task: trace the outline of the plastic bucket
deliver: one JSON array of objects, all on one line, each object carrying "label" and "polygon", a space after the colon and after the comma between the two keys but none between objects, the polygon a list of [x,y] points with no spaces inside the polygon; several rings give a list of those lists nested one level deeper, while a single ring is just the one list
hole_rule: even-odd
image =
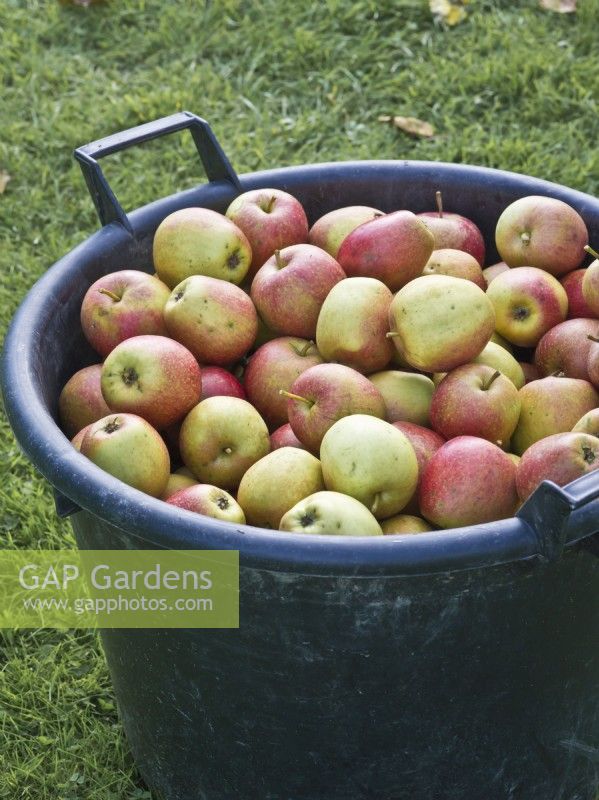
[{"label": "plastic bucket", "polygon": [[[387,209],[429,209],[436,189],[442,189],[452,210],[473,218],[491,244],[495,222],[506,204],[525,194],[551,195],[567,201],[583,215],[593,240],[599,240],[599,200],[561,186],[506,172],[469,166],[423,162],[383,161],[319,164],[236,176],[205,121],[184,112],[86,146],[77,152],[104,227],[53,266],[29,293],[12,321],[3,352],[2,389],[6,411],[21,448],[57,490],[57,512],[71,515],[80,548],[238,549],[240,556],[240,626],[238,630],[103,630],[103,642],[125,730],[140,771],[157,798],[168,800],[228,800],[233,797],[267,800],[475,800],[594,800],[599,785],[598,640],[599,619],[598,472],[561,489],[545,482],[514,518],[486,525],[413,536],[352,539],[285,534],[219,522],[185,512],[126,487],[76,452],[57,426],[57,399],[61,386],[76,369],[97,360],[85,342],[78,323],[80,302],[89,284],[101,275],[130,264],[150,271],[152,234],[165,215],[184,206],[201,205],[223,211],[240,189],[275,186],[291,192],[303,203],[311,220],[341,205],[365,204]],[[206,185],[160,200],[125,216],[105,181],[96,158],[181,127],[191,129],[210,181]]]}]

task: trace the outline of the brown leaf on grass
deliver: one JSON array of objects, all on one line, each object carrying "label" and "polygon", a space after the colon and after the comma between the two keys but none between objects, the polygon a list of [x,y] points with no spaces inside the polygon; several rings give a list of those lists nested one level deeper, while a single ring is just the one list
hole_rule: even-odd
[{"label": "brown leaf on grass", "polygon": [[7,172],[3,170],[0,170],[0,195],[4,193],[8,183],[11,179],[11,175]]},{"label": "brown leaf on grass", "polygon": [[576,12],[577,0],[539,0],[539,6],[543,9],[553,11],[560,13],[572,13]]},{"label": "brown leaf on grass", "polygon": [[378,117],[378,122],[389,123],[394,127],[410,135],[418,137],[429,138],[435,135],[435,131],[432,125],[429,123],[413,117],[395,116],[383,115]]},{"label": "brown leaf on grass", "polygon": [[464,2],[452,2],[449,0],[429,0],[429,6],[431,11],[435,17],[451,27],[456,25],[466,19],[467,13],[464,7]]}]

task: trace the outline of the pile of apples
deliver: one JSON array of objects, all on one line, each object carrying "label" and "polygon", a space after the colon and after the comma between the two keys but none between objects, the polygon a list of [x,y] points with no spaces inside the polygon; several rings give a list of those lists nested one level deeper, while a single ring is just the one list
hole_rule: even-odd
[{"label": "pile of apples", "polygon": [[187,208],[168,215],[156,230],[153,245],[154,275],[130,267],[104,276],[89,287],[81,307],[82,331],[103,362],[76,371],[61,391],[59,406],[62,429],[84,456],[129,485],[179,507],[233,523],[296,532],[359,536],[418,532],[483,523],[511,516],[544,478],[562,486],[599,465],[599,260],[582,270],[589,235],[580,214],[560,200],[537,196],[522,197],[505,208],[496,225],[496,245],[502,261],[485,268],[485,240],[474,222],[457,214],[444,212],[439,191],[436,210],[416,215],[407,209],[388,213],[366,206],[342,207],[323,216],[310,227],[301,202],[282,190],[266,188],[242,193],[223,214],[204,208]]}]

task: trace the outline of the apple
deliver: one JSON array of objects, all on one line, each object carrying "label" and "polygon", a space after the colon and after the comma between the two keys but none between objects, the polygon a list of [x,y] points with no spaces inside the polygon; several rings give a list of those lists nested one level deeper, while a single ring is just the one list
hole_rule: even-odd
[{"label": "apple", "polygon": [[583,432],[564,432],[548,436],[531,445],[523,454],[517,470],[516,481],[519,495],[522,500],[526,500],[543,480],[551,481],[559,486],[563,486],[587,473],[599,469],[599,438]]},{"label": "apple", "polygon": [[339,362],[364,373],[370,373],[380,371],[388,365],[393,354],[393,346],[386,338],[389,307],[393,296],[390,290],[378,279],[366,277],[351,277],[341,281],[333,287],[324,301],[319,314],[316,329],[316,344],[324,360]]},{"label": "apple", "polygon": [[295,337],[280,337],[264,344],[250,357],[244,375],[244,386],[248,399],[256,408],[270,427],[274,429],[288,422],[286,398],[279,393],[281,389],[289,391],[293,383],[301,373],[312,366],[322,363],[323,359],[313,342]]},{"label": "apple", "polygon": [[402,420],[425,426],[429,425],[429,411],[434,388],[434,383],[429,377],[419,373],[394,370],[387,370],[369,375],[369,379],[380,392],[383,398],[386,409],[385,419],[391,423]]},{"label": "apple", "polygon": [[594,408],[582,416],[572,428],[572,432],[580,432],[599,437],[599,408]]},{"label": "apple", "polygon": [[492,304],[485,293],[471,281],[444,275],[419,276],[400,290],[394,297],[389,310],[390,336],[399,351],[411,366],[429,373],[448,371],[461,364],[469,362],[481,352],[490,339],[495,327],[495,316]]},{"label": "apple", "polygon": [[581,284],[582,297],[586,305],[590,308],[591,312],[590,316],[599,316],[599,254],[594,250],[588,246],[584,249],[593,255],[596,259],[585,269]]},{"label": "apple", "polygon": [[519,364],[523,371],[526,384],[539,379],[543,377],[540,372],[536,365],[528,362],[522,361],[518,361]]},{"label": "apple", "polygon": [[542,376],[546,376],[560,372],[568,377],[589,380],[588,363],[592,342],[588,337],[599,337],[599,319],[577,318],[564,321],[556,325],[544,334],[537,345],[534,356],[534,362]]},{"label": "apple", "polygon": [[490,341],[499,345],[509,352],[509,353],[513,355],[513,345],[509,342],[503,337],[495,331],[494,331],[491,337]]},{"label": "apple", "polygon": [[293,431],[290,424],[286,423],[271,433],[270,438],[270,445],[271,451],[284,447],[295,447],[301,449],[306,449],[304,445],[302,444]]},{"label": "apple", "polygon": [[586,367],[587,367],[588,379],[594,386],[599,388],[599,348],[598,344],[599,340],[596,335],[589,334],[587,341],[589,345]]},{"label": "apple", "polygon": [[253,302],[242,289],[226,281],[201,275],[194,275],[180,282],[172,291],[164,309],[164,319],[170,336],[185,346],[200,361],[222,366],[238,361],[252,346],[257,335],[258,319]]},{"label": "apple", "polygon": [[435,249],[450,248],[465,251],[474,257],[480,266],[485,263],[485,246],[484,239],[480,230],[473,221],[459,214],[447,212],[443,210],[441,191],[436,191],[437,211],[422,212],[418,216],[422,219],[433,234],[435,242]]},{"label": "apple", "polygon": [[519,392],[521,401],[521,411],[519,421],[511,441],[511,450],[519,455],[538,440],[556,433],[569,432],[579,419],[586,413],[599,405],[599,395],[588,381],[576,378],[549,376],[526,384]]},{"label": "apple", "polygon": [[372,416],[361,414],[356,414],[339,419],[325,434],[320,447],[320,457],[325,485],[328,490],[342,492],[351,496],[363,503],[377,519],[385,519],[401,511],[412,496],[418,482],[418,462],[413,448],[408,438],[391,424]]},{"label": "apple", "polygon": [[401,431],[409,440],[414,450],[418,464],[418,482],[415,490],[412,496],[404,508],[402,513],[411,514],[419,514],[418,499],[418,489],[421,475],[433,454],[445,443],[445,439],[433,430],[410,422],[399,421],[393,423],[394,427]]},{"label": "apple", "polygon": [[525,384],[525,375],[522,367],[516,359],[506,350],[501,346],[490,340],[480,354],[473,359],[471,363],[476,364],[484,364],[499,371],[512,382],[518,390]]},{"label": "apple", "polygon": [[484,291],[488,287],[485,279],[480,265],[476,259],[468,253],[455,249],[445,248],[434,250],[422,271],[422,275],[448,275],[472,281]]},{"label": "apple", "polygon": [[305,447],[313,452],[318,453],[324,435],[337,420],[352,414],[365,414],[384,419],[386,411],[384,399],[379,389],[369,380],[358,371],[340,364],[325,363],[313,366],[303,372],[292,384],[291,391],[281,390],[281,394],[287,398],[287,414],[292,430]]},{"label": "apple", "polygon": [[63,429],[68,438],[72,437],[85,426],[109,414],[110,411],[102,395],[100,381],[102,364],[95,364],[81,369],[74,373],[61,390],[58,401],[59,418]]},{"label": "apple", "polygon": [[380,524],[384,535],[409,534],[417,534],[419,533],[433,531],[435,528],[421,517],[407,514],[399,514],[382,521]]},{"label": "apple", "polygon": [[172,289],[189,276],[198,275],[221,279],[236,284],[240,284],[248,272],[252,259],[251,245],[242,230],[224,215],[206,208],[190,207],[170,213],[158,226],[153,241],[153,258],[156,271],[160,279]]},{"label": "apple", "polygon": [[219,487],[207,484],[195,484],[184,487],[164,499],[170,504],[186,510],[229,522],[234,525],[239,524],[245,524],[246,520],[243,510],[237,501],[227,492]]},{"label": "apple", "polygon": [[491,282],[500,274],[510,269],[504,261],[500,261],[482,270],[483,275],[487,288]]},{"label": "apple", "polygon": [[70,441],[74,448],[80,453],[81,448],[81,444],[86,433],[93,423],[90,423],[80,430]]},{"label": "apple", "polygon": [[583,268],[573,270],[560,278],[560,282],[565,290],[568,298],[568,319],[577,318],[590,318],[597,316],[585,300],[582,289],[582,283],[587,270]]},{"label": "apple", "polygon": [[269,452],[270,446],[267,426],[257,410],[247,401],[234,397],[215,396],[202,401],[189,411],[182,424],[179,443],[182,460],[200,482],[213,484],[225,489],[233,489],[237,487],[242,477],[249,467]]},{"label": "apple", "polygon": [[514,201],[503,211],[497,223],[495,235],[497,249],[501,258],[511,267],[536,267],[558,277],[578,267],[584,258],[584,248],[588,241],[588,233],[584,221],[577,211],[563,201],[554,198],[541,196],[527,196]]},{"label": "apple", "polygon": [[242,385],[238,379],[226,369],[218,366],[202,366],[201,370],[202,386],[201,400],[214,396],[231,396],[246,399],[246,395]]},{"label": "apple", "polygon": [[434,524],[444,528],[453,528],[489,522],[511,516],[517,507],[518,497],[516,486],[516,466],[509,456],[496,445],[484,439],[471,436],[458,436],[445,443],[431,458],[421,477],[419,489],[419,503],[422,516]]},{"label": "apple", "polygon": [[431,427],[447,440],[462,435],[468,435],[485,439],[503,447],[507,445],[518,423],[521,403],[518,390],[511,381],[497,370],[484,364],[467,364],[458,367],[448,373],[433,394],[430,410]]},{"label": "apple", "polygon": [[348,277],[359,277],[376,279],[382,282],[392,291],[396,291],[414,278],[421,274],[433,251],[434,237],[422,220],[410,211],[402,210],[382,215],[360,225],[345,237],[338,251],[337,260]]},{"label": "apple", "polygon": [[384,215],[382,211],[368,206],[350,206],[336,209],[320,217],[309,230],[309,242],[321,248],[330,254],[333,258],[337,258],[339,249],[346,236],[363,223]]},{"label": "apple", "polygon": [[283,447],[272,452],[262,458],[250,467],[241,480],[236,498],[244,510],[248,524],[279,530],[280,520],[285,513],[303,499],[325,489],[320,462],[315,456],[308,452],[294,447]]},{"label": "apple", "polygon": [[511,343],[525,347],[534,347],[548,330],[566,319],[567,311],[567,294],[557,279],[547,272],[535,267],[524,266],[511,269],[497,276],[487,289],[487,295],[494,307],[496,318],[496,330]]},{"label": "apple", "polygon": [[165,488],[161,496],[161,499],[166,501],[173,495],[186,488],[197,485],[197,481],[195,477],[182,474],[176,472],[170,474],[170,475]]},{"label": "apple", "polygon": [[178,421],[194,406],[199,402],[201,395],[201,371],[196,359],[183,345],[167,337],[150,335],[142,335],[123,341],[113,349],[104,362],[101,374],[101,387],[104,398],[112,411],[139,414],[157,429],[164,428]]},{"label": "apple", "polygon": [[251,245],[252,259],[248,275],[252,278],[260,268],[277,250],[308,241],[308,221],[302,205],[294,196],[282,190],[274,188],[265,188],[246,191],[233,200],[226,211],[226,216],[242,230]]},{"label": "apple", "polygon": [[81,326],[86,339],[97,352],[104,357],[120,342],[131,337],[144,334],[167,335],[163,315],[163,310],[171,291],[161,280],[144,272],[130,269],[114,272],[100,278],[91,285],[83,298],[80,314]]},{"label": "apple", "polygon": [[170,461],[167,447],[158,433],[146,420],[135,414],[120,413],[109,415],[91,424],[81,442],[80,452],[102,469],[129,485],[154,497],[160,497],[164,491],[170,475]]},{"label": "apple", "polygon": [[261,317],[269,328],[279,333],[311,339],[315,337],[317,320],[322,305],[330,290],[347,276],[335,259],[323,250],[310,244],[298,244],[276,251],[256,273],[251,286],[251,297]]},{"label": "apple", "polygon": [[283,531],[325,535],[369,536],[376,535],[382,535],[381,527],[373,515],[364,505],[354,498],[342,493],[331,491],[320,491],[303,499],[293,507],[282,517],[279,528]]}]

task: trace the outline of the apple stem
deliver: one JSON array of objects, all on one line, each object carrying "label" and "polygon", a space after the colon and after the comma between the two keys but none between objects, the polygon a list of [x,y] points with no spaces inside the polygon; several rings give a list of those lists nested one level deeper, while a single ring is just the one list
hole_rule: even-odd
[{"label": "apple stem", "polygon": [[298,351],[296,351],[299,356],[302,357],[306,357],[310,349],[315,346],[315,345],[314,341],[310,340]]},{"label": "apple stem", "polygon": [[225,447],[223,451],[225,454],[229,455],[233,452],[231,447]]},{"label": "apple stem", "polygon": [[589,245],[585,245],[583,249],[588,253],[594,257],[594,258],[599,259],[599,253],[591,247]]},{"label": "apple stem", "polygon": [[278,249],[274,251],[275,261],[276,265],[278,269],[281,269],[286,266],[286,262],[281,258],[281,254],[279,249]]},{"label": "apple stem", "polygon": [[592,341],[595,342],[599,342],[599,338],[595,337],[591,335],[587,335],[587,338]]},{"label": "apple stem", "polygon": [[312,401],[299,395],[289,392],[283,389],[279,389],[279,394],[293,400],[304,403],[310,407],[314,406],[314,401]]},{"label": "apple stem", "polygon": [[564,371],[560,370],[553,371],[555,372],[550,373],[550,377],[566,377],[566,373]]},{"label": "apple stem", "polygon": [[530,233],[529,233],[525,231],[520,234],[520,238],[521,238],[523,244],[528,245],[530,242],[531,238]]},{"label": "apple stem", "polygon": [[271,196],[266,205],[264,209],[265,213],[269,213],[272,211],[276,198],[275,196]]},{"label": "apple stem", "polygon": [[379,507],[380,495],[378,492],[375,496],[371,507],[370,510],[373,515],[376,515],[376,513]]},{"label": "apple stem", "polygon": [[484,390],[488,390],[494,381],[501,375],[500,371],[496,370],[492,375],[486,385],[482,385]]},{"label": "apple stem", "polygon": [[118,295],[113,292],[109,290],[104,288],[100,288],[98,291],[103,294],[111,298],[114,302],[118,302],[122,299]]},{"label": "apple stem", "polygon": [[402,335],[399,332],[395,331],[390,331],[386,333],[386,338],[394,338]]},{"label": "apple stem", "polygon": [[439,215],[440,218],[443,218],[443,213],[442,192],[438,189],[435,194],[436,201]]}]

